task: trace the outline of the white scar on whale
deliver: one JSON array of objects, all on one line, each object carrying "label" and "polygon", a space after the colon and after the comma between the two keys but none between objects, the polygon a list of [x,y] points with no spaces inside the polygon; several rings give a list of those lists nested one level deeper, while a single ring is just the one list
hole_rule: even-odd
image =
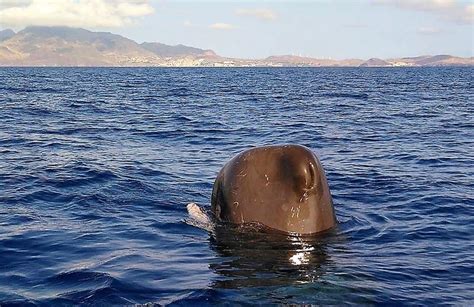
[{"label": "white scar on whale", "polygon": [[212,232],[214,228],[211,220],[207,214],[195,203],[190,203],[186,206],[190,220],[187,220],[187,223],[193,226],[195,226],[201,228],[210,232]]}]

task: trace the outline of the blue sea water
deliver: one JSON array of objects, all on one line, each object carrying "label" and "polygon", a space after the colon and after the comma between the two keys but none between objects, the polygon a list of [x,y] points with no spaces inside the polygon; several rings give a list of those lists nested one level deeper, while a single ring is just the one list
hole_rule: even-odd
[{"label": "blue sea water", "polygon": [[[161,305],[269,304],[302,303],[325,304],[442,304],[471,305],[474,301],[474,109],[473,68],[330,68],[214,69],[98,68],[1,68],[0,73],[0,305],[126,305],[145,302]],[[326,171],[340,225],[325,236],[298,238],[225,229],[214,235],[185,223],[187,202],[195,202],[209,209],[213,181],[220,168],[235,154],[254,145],[301,143],[318,154]]]}]

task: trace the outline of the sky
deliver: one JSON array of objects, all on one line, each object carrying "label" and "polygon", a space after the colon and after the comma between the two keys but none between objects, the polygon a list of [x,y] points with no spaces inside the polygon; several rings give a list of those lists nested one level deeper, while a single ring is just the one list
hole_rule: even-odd
[{"label": "sky", "polygon": [[374,57],[383,58],[444,54],[467,57],[474,56],[474,0],[372,0],[250,1],[116,0],[0,0],[0,29],[13,28],[16,32],[29,25],[56,25],[86,28],[95,31],[108,31],[122,35],[139,42],[160,42],[173,45],[182,44],[214,50],[218,55],[241,58],[262,58],[272,55],[295,55],[321,58],[342,59],[357,58],[366,59]]}]

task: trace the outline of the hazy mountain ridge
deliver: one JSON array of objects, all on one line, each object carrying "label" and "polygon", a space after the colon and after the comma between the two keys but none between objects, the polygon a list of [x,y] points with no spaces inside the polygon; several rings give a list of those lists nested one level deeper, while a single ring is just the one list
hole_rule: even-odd
[{"label": "hazy mountain ridge", "polygon": [[0,66],[171,66],[175,67],[188,66],[278,66],[329,67],[339,66],[352,67],[434,66],[474,66],[474,57],[463,58],[447,55],[425,56],[390,59],[383,59],[373,58],[368,60],[356,59],[335,60],[331,59],[320,59],[290,55],[273,56],[257,60],[226,58],[217,55],[214,51],[181,45],[172,46],[156,42],[139,44],[132,40],[119,35],[106,32],[95,32],[79,28],[34,26],[26,28],[16,33],[9,29],[0,31]]},{"label": "hazy mountain ridge", "polygon": [[162,58],[169,57],[179,57],[182,62],[189,57],[193,58],[198,56],[207,57],[218,57],[211,51],[182,45],[172,46],[156,43],[149,43],[139,44],[134,41],[119,35],[106,32],[94,32],[79,28],[59,27],[28,27],[23,30],[0,42],[0,66],[160,66],[168,64],[169,60]]},{"label": "hazy mountain ridge", "polygon": [[15,34],[15,32],[14,31],[10,29],[8,29],[0,31],[0,42],[8,39],[14,36]]},{"label": "hazy mountain ridge", "polygon": [[217,56],[215,52],[211,50],[205,50],[198,48],[186,46],[181,44],[174,46],[166,45],[166,44],[154,42],[152,43],[145,42],[145,43],[140,44],[143,48],[147,50],[152,52],[158,56],[163,57],[177,57],[190,56],[211,57],[215,57]]},{"label": "hazy mountain ridge", "polygon": [[282,56],[272,56],[265,59],[267,61],[284,66],[317,66],[324,67],[328,66],[359,67],[403,67],[444,66],[474,66],[474,57],[466,58],[458,57],[447,55],[423,56],[386,59],[372,58],[367,60],[357,59],[336,60],[328,59],[317,59],[313,58],[286,55]]},{"label": "hazy mountain ridge", "polygon": [[359,65],[361,67],[388,67],[392,66],[390,62],[380,59],[376,58],[372,58],[364,62]]}]

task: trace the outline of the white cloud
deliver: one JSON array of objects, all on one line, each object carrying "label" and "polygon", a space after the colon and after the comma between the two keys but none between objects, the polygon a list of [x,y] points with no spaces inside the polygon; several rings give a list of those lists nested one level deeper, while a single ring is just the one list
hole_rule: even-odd
[{"label": "white cloud", "polygon": [[270,20],[275,20],[279,17],[278,16],[273,10],[267,9],[238,9],[236,12],[237,15],[248,16],[256,17],[256,18],[269,21]]},{"label": "white cloud", "polygon": [[222,30],[231,30],[235,28],[233,25],[225,23],[215,23],[210,25],[209,24],[209,28],[213,29]]},{"label": "white cloud", "polygon": [[13,1],[11,0],[0,0],[5,1],[0,8],[0,24],[4,26],[18,27],[31,25],[54,26],[65,26],[94,28],[101,27],[118,27],[133,23],[134,19],[143,16],[151,14],[155,11],[148,0],[28,0]]},{"label": "white cloud", "polygon": [[12,7],[25,6],[31,3],[33,1],[31,0],[1,0],[0,3],[0,9],[2,9]]},{"label": "white cloud", "polygon": [[474,5],[466,3],[465,1],[453,0],[372,0],[373,3],[394,6],[402,9],[422,11],[429,12],[437,15],[441,18],[454,22],[464,24],[469,24],[474,23]]},{"label": "white cloud", "polygon": [[410,9],[430,11],[449,8],[456,4],[456,0],[374,0],[375,3],[386,4],[396,6],[403,8]]}]

